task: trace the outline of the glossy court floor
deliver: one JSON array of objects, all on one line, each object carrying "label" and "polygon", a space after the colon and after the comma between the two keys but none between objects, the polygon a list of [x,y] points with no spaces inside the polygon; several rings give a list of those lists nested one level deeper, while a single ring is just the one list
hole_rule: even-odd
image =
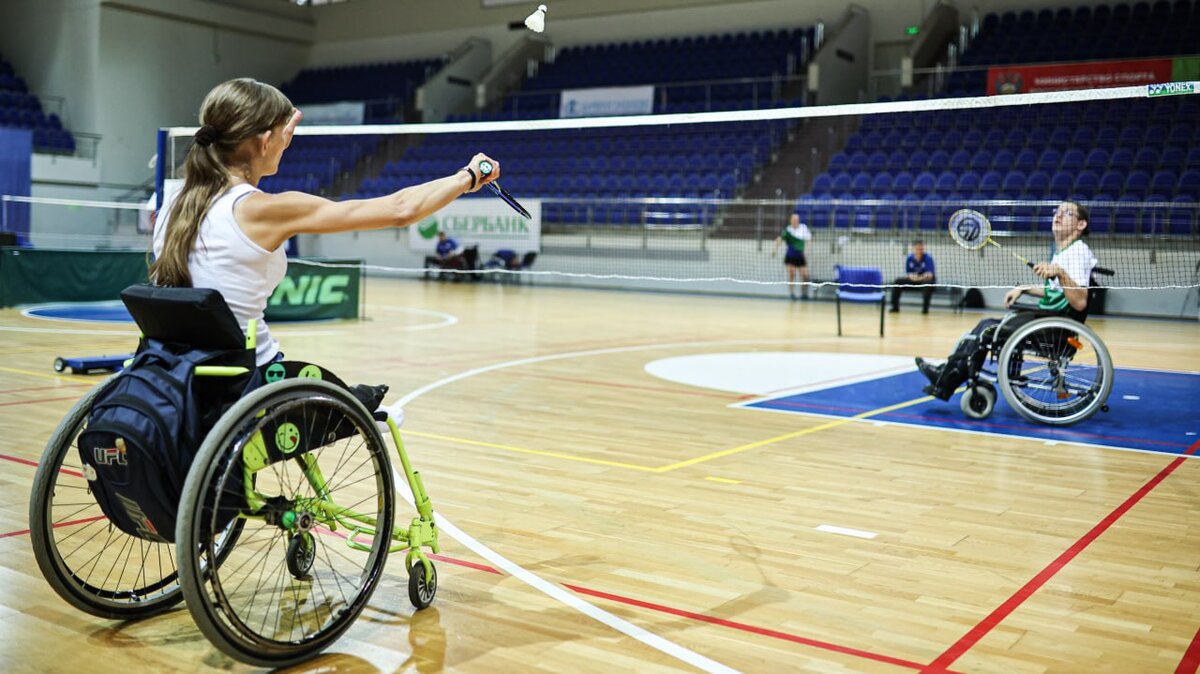
[{"label": "glossy court floor", "polygon": [[[289,357],[321,363],[349,381],[390,384],[389,403],[404,401],[406,442],[444,524],[439,593],[433,608],[415,613],[407,599],[403,562],[395,556],[369,608],[329,653],[297,671],[607,672],[730,669],[760,672],[1196,672],[1200,656],[1200,400],[1192,395],[1200,368],[1200,325],[1192,322],[1096,318],[1090,322],[1110,348],[1126,388],[1111,403],[1134,422],[1115,432],[1085,421],[1066,437],[1035,429],[962,428],[957,404],[928,401],[913,380],[912,355],[939,357],[982,315],[908,311],[887,317],[887,337],[877,336],[878,314],[861,305],[847,308],[846,337],[837,337],[832,304],[678,294],[628,293],[547,287],[370,279],[366,320],[274,326]],[[8,308],[0,312],[0,663],[2,671],[244,671],[205,641],[184,610],[129,625],[94,619],[61,602],[39,575],[26,531],[29,488],[42,447],[57,421],[99,377],[55,374],[54,357],[126,352],[137,336],[129,324],[47,321]],[[1182,389],[1154,385],[1152,372],[1179,373]],[[762,400],[784,401],[782,411],[754,408]]]}]

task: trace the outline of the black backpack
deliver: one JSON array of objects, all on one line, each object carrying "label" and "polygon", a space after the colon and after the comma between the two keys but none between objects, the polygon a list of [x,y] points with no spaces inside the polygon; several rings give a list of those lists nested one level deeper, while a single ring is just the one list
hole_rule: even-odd
[{"label": "black backpack", "polygon": [[[93,402],[86,429],[78,437],[78,448],[93,495],[110,522],[127,534],[159,542],[174,542],[176,517],[186,476],[207,432],[252,381],[254,364],[254,352],[245,348],[240,329],[224,301],[216,291],[189,288],[173,289],[133,286],[122,293],[122,298],[145,334],[130,365],[110,382]],[[193,375],[196,365],[243,365],[251,371],[241,377],[205,377],[202,383]]]},{"label": "black backpack", "polygon": [[212,358],[210,353],[195,350],[177,354],[170,352],[160,343],[149,341],[131,363],[94,402],[86,430],[78,437],[79,450],[93,494],[107,518],[125,533],[160,542],[174,542],[175,518],[187,472],[203,440],[204,431],[193,393],[194,366]]}]

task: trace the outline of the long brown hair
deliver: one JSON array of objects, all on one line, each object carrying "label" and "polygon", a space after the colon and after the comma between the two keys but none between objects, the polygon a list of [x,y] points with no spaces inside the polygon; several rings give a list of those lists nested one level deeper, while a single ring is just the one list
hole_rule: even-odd
[{"label": "long brown hair", "polygon": [[151,281],[160,286],[187,287],[191,285],[188,258],[196,242],[200,226],[214,200],[228,188],[231,178],[228,166],[240,158],[235,156],[243,141],[271,129],[288,120],[293,113],[293,106],[286,96],[273,86],[248,78],[239,78],[222,83],[211,90],[202,103],[199,119],[202,126],[188,152],[184,164],[184,184],[164,223],[169,225],[161,254],[148,270]]}]

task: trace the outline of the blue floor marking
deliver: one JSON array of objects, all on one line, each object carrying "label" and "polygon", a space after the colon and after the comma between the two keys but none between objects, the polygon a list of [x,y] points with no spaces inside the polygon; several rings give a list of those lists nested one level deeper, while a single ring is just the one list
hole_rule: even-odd
[{"label": "blue floor marking", "polygon": [[[1089,419],[1068,427],[1053,427],[1026,421],[1000,397],[993,412],[986,420],[967,419],[960,409],[957,393],[949,402],[931,400],[869,417],[871,421],[882,421],[937,428],[964,430],[1044,441],[1070,442],[1181,455],[1200,438],[1200,374],[1119,368],[1115,373],[1113,390],[1108,400],[1110,413],[1099,411]],[[748,403],[743,407],[840,417],[850,417],[925,396],[920,389],[928,382],[920,373],[913,371],[862,382]]]},{"label": "blue floor marking", "polygon": [[124,305],[120,302],[106,302],[102,303],[58,304],[43,305],[29,308],[24,312],[28,315],[39,317],[79,321],[132,323],[133,320]]}]

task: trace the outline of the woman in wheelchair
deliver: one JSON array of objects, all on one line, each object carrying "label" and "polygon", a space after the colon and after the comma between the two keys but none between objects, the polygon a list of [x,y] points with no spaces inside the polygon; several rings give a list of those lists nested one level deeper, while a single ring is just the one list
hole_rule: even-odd
[{"label": "woman in wheelchair", "polygon": [[[36,474],[30,503],[31,539],[42,574],[64,600],[92,615],[116,619],[145,618],[184,602],[203,633],[223,651],[245,663],[273,667],[295,664],[327,647],[349,628],[377,587],[389,552],[406,551],[410,599],[418,609],[430,605],[437,590],[437,572],[423,548],[440,551],[431,502],[401,443],[395,410],[377,409],[386,387],[349,387],[319,366],[286,361],[261,317],[288,264],[282,244],[291,236],[408,226],[500,176],[499,164],[480,153],[455,174],[373,199],[336,202],[302,193],[265,194],[256,185],[275,172],[302,115],[278,89],[247,78],[218,84],[205,98],[200,113],[201,126],[186,157],[184,188],[166,202],[153,237],[152,286],[129,287],[121,296],[144,334],[137,354],[124,371],[97,386],[75,405],[51,436]],[[407,522],[395,512],[394,477],[407,481],[417,513]],[[390,432],[402,470],[394,472],[381,428]],[[478,170],[485,159],[495,167],[487,176]]]},{"label": "woman in wheelchair", "polygon": [[[466,192],[473,192],[500,177],[500,163],[480,153],[453,175],[403,189],[379,198],[337,202],[301,192],[263,193],[257,186],[263,177],[276,173],[284,151],[288,148],[301,114],[278,88],[243,77],[220,84],[207,95],[200,110],[201,126],[185,159],[185,179],[182,191],[165,203],[152,239],[155,258],[149,273],[157,286],[216,288],[223,296],[244,330],[253,318],[257,327],[257,361],[260,366],[272,361],[280,349],[262,318],[268,300],[285,273],[287,261],[282,244],[297,233],[318,234],[408,226],[425,219]],[[494,169],[485,176],[479,169],[480,161],[490,161]]]},{"label": "woman in wheelchair", "polygon": [[[1034,357],[1054,362],[1049,369],[1064,368],[1076,352],[1081,336],[1095,336],[1081,324],[1086,320],[1089,284],[1098,261],[1085,241],[1089,230],[1089,210],[1078,202],[1066,201],[1060,204],[1053,217],[1052,228],[1057,251],[1050,261],[1034,264],[1033,271],[1044,283],[1013,288],[1005,296],[1004,305],[1011,308],[1020,297],[1026,294],[1040,298],[1035,308],[1016,308],[1002,319],[985,319],[962,337],[945,363],[938,366],[916,357],[917,368],[930,382],[921,391],[942,400],[949,400],[958,387],[969,380],[975,381],[989,354],[997,356],[1013,334],[1021,332],[1024,344],[1034,349],[1024,361]],[[1024,328],[1036,320],[1050,317],[1067,318],[1071,324],[1056,323],[1054,335],[1047,332],[1032,340]],[[1011,367],[998,373],[1017,388],[1029,380]],[[1057,383],[1049,386],[1058,398],[1069,389],[1060,375]],[[1054,423],[1065,417],[1055,413],[1036,420]],[[1018,403],[1034,403],[1033,399],[1023,391]],[[1111,386],[1111,373],[1107,378],[1105,390]],[[1104,349],[1097,339],[1096,351]],[[1025,413],[1022,404],[1017,404],[1018,411]],[[991,389],[991,401],[995,400],[995,390]],[[1105,349],[1102,358],[1109,358]],[[963,410],[970,412],[966,403]],[[1005,389],[1006,400],[1010,391]]]}]

